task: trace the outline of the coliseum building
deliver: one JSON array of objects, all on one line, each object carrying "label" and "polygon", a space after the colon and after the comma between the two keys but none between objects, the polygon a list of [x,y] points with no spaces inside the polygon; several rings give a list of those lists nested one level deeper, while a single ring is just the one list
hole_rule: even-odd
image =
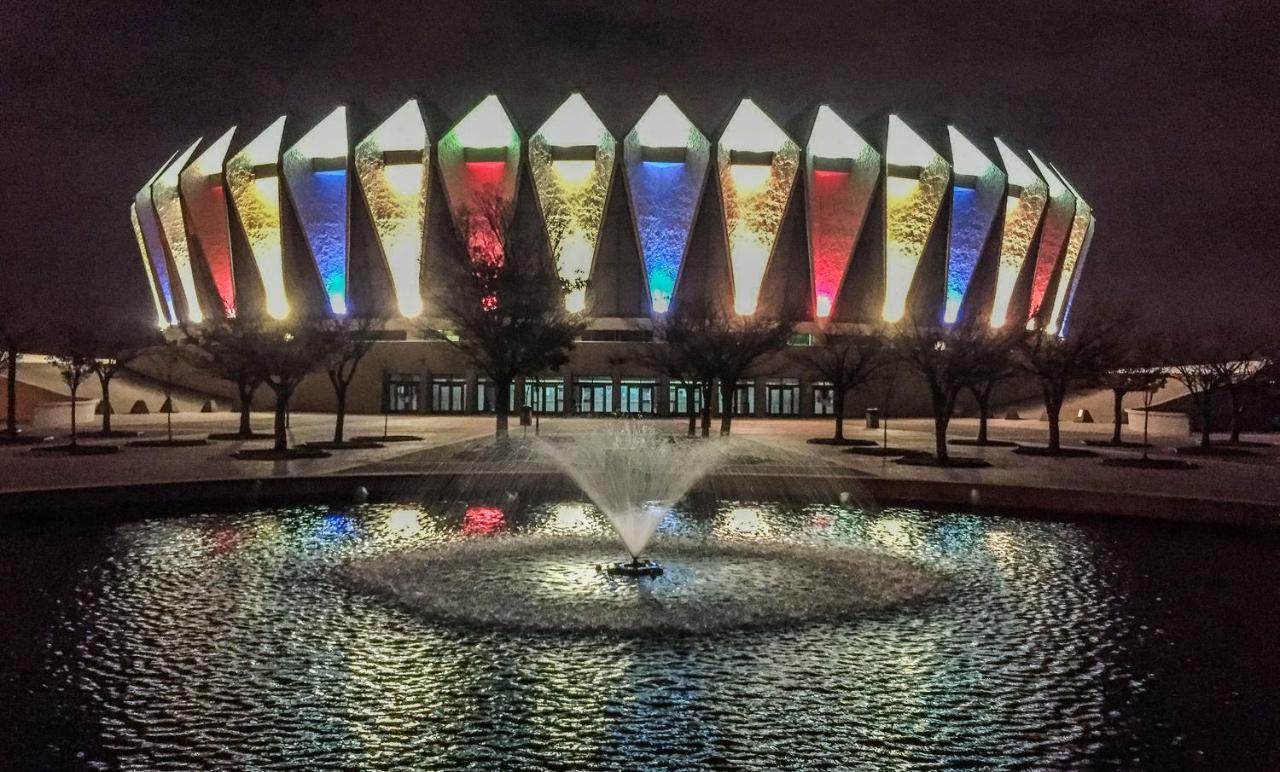
[{"label": "coliseum building", "polygon": [[[794,321],[798,346],[820,331],[841,332],[909,317],[947,324],[968,316],[1064,333],[1095,225],[1091,207],[1060,171],[1030,149],[936,122],[879,114],[852,125],[826,104],[805,112],[784,128],[748,98],[718,127],[696,127],[667,95],[659,95],[632,126],[610,126],[575,92],[527,136],[515,126],[497,95],[489,95],[439,137],[433,137],[417,99],[363,126],[343,106],[298,131],[282,116],[253,136],[231,128],[209,143],[198,140],[173,155],[137,193],[129,210],[160,327],[226,316],[285,318],[291,315],[375,314],[392,318],[352,387],[350,406],[356,412],[448,413],[492,410],[492,388],[445,344],[418,336],[419,318],[431,320],[433,284],[459,233],[483,239],[480,208],[497,197],[521,231],[536,233],[562,276],[587,279],[586,289],[565,299],[571,310],[582,310],[592,322],[565,369],[518,387],[513,399],[552,414],[684,412],[684,392],[635,362],[640,349],[652,343],[651,319],[687,303],[716,303],[736,313],[778,315]],[[739,389],[740,414],[820,416],[832,410],[830,386],[812,382],[783,356]],[[332,399],[321,377],[298,393],[298,409],[329,409]]]}]

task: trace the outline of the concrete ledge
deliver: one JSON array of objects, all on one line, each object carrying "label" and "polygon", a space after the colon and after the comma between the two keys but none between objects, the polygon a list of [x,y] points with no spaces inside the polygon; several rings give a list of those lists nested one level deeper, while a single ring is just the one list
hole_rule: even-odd
[{"label": "concrete ledge", "polygon": [[[1185,437],[1191,435],[1190,420],[1186,413],[1151,410],[1149,418],[1148,433],[1154,436],[1170,436]],[[1124,411],[1128,417],[1128,425],[1132,430],[1141,432],[1143,425],[1144,408],[1128,408]]]},{"label": "concrete ledge", "polygon": [[[927,480],[909,480],[850,475],[796,475],[764,472],[712,475],[699,483],[694,491],[720,496],[777,501],[846,489],[868,493],[878,505],[913,506],[1034,517],[1118,517],[1165,521],[1273,528],[1280,526],[1280,505],[1259,501],[1211,499],[1169,495]],[[364,487],[372,501],[421,501],[429,494],[474,495],[476,478],[499,476],[513,480],[513,488],[534,488],[541,494],[580,495],[572,482],[558,471],[508,471],[389,473],[183,481],[126,485],[0,492],[0,513],[12,515],[54,512],[80,514],[152,515],[158,507],[172,507],[176,516],[200,508],[213,509],[323,501],[337,504],[356,500],[356,489]]]}]

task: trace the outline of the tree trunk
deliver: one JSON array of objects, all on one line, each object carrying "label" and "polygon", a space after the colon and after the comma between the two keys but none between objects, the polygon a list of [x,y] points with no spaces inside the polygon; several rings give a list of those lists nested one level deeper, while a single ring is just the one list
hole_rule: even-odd
[{"label": "tree trunk", "polygon": [[736,381],[731,383],[722,380],[720,386],[722,406],[721,415],[721,422],[719,432],[720,436],[728,436],[731,431],[732,420],[735,407],[736,387]]},{"label": "tree trunk", "polygon": [[111,420],[112,411],[109,393],[110,377],[105,377],[99,376],[102,398],[102,431],[104,435],[110,433],[112,429]]},{"label": "tree trunk", "polygon": [[508,416],[510,405],[510,380],[500,381],[495,379],[494,383],[495,389],[495,409],[496,415],[495,440],[502,441],[509,439]]},{"label": "tree trunk", "polygon": [[171,393],[166,392],[166,401],[170,409],[166,412],[167,432],[167,440],[171,445],[173,441],[172,422],[172,415],[174,411],[174,405],[172,401]]},{"label": "tree trunk", "polygon": [[703,396],[701,410],[701,437],[708,438],[710,434],[711,418],[711,407],[713,400],[714,392],[714,388],[710,381],[702,385]]},{"label": "tree trunk", "polygon": [[1113,389],[1113,431],[1112,444],[1119,446],[1122,442],[1123,399],[1126,393],[1125,389]]},{"label": "tree trunk", "polygon": [[16,414],[16,376],[18,352],[15,348],[9,348],[8,353],[7,392],[6,431],[10,438],[15,438],[17,433]]},{"label": "tree trunk", "polygon": [[844,431],[845,393],[838,388],[834,389],[833,400],[833,409],[835,420],[834,440],[841,441],[845,440]]},{"label": "tree trunk", "polygon": [[251,420],[251,404],[256,385],[250,385],[246,380],[239,380],[237,384],[238,397],[240,402],[239,433],[242,437],[248,437],[252,435]]},{"label": "tree trunk", "polygon": [[1207,448],[1211,447],[1211,430],[1210,423],[1212,415],[1212,403],[1210,393],[1205,393],[1202,400],[1200,400],[1201,426],[1201,435],[1199,445],[1203,448]]},{"label": "tree trunk", "polygon": [[949,461],[949,457],[946,437],[950,418],[951,410],[944,394],[934,393],[932,397],[932,402],[935,432],[935,457],[940,464],[945,464]]},{"label": "tree trunk", "polygon": [[274,449],[279,452],[288,450],[287,425],[287,417],[289,394],[280,388],[275,390],[276,399],[274,415]]},{"label": "tree trunk", "polygon": [[978,405],[979,411],[979,424],[977,438],[978,444],[985,445],[988,440],[988,426],[990,410],[990,404],[991,388],[989,384],[985,389],[973,389],[972,392]]},{"label": "tree trunk", "polygon": [[1048,451],[1057,453],[1061,448],[1060,429],[1060,413],[1062,404],[1061,400],[1051,399],[1046,401],[1046,410],[1049,426]]},{"label": "tree trunk", "polygon": [[76,411],[76,400],[77,388],[73,387],[71,390],[71,427],[70,446],[74,448],[77,446],[77,434]]},{"label": "tree trunk", "polygon": [[1235,389],[1230,389],[1228,393],[1230,401],[1230,431],[1229,444],[1235,445],[1239,444],[1244,408],[1244,400],[1240,398]]},{"label": "tree trunk", "polygon": [[335,383],[336,413],[335,418],[334,443],[343,443],[347,395],[347,386]]},{"label": "tree trunk", "polygon": [[687,408],[688,418],[688,428],[687,433],[690,438],[696,437],[697,433],[697,418],[698,412],[695,408],[696,404],[695,396],[697,387],[688,384],[685,388],[688,402]]}]

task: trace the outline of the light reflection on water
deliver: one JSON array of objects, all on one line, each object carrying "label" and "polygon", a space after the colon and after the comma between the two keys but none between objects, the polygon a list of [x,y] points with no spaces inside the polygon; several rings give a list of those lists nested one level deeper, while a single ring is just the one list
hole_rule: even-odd
[{"label": "light reflection on water", "polygon": [[282,762],[352,768],[561,767],[727,765],[773,769],[801,764],[892,768],[1020,765],[1082,767],[1110,761],[1138,765],[1191,760],[1198,750],[1169,716],[1151,715],[1147,689],[1183,675],[1147,650],[1165,647],[1163,617],[1128,596],[1143,592],[1128,552],[1086,526],[897,509],[875,516],[838,506],[785,507],[729,501],[669,514],[662,533],[862,546],[917,559],[950,573],[954,586],[946,602],[873,614],[854,622],[704,638],[627,640],[596,636],[515,635],[435,626],[357,593],[333,578],[336,564],[453,539],[488,539],[494,531],[605,534],[610,526],[589,504],[564,502],[507,510],[485,503],[429,511],[398,506],[306,507],[249,514],[139,520],[108,529],[104,554],[77,565],[74,592],[40,666],[92,730],[77,749],[49,740],[48,760],[79,750],[105,765],[150,768],[197,757],[212,765],[254,769]]}]

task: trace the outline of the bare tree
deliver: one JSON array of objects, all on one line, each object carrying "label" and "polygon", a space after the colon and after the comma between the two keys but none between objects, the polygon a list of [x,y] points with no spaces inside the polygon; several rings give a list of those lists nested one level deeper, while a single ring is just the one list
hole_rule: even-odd
[{"label": "bare tree", "polygon": [[85,381],[94,373],[95,361],[91,350],[83,344],[87,335],[79,331],[71,331],[56,352],[48,357],[47,361],[57,369],[64,383],[68,387],[70,394],[70,448],[78,448],[78,433],[76,415],[76,407],[78,391]]},{"label": "bare tree", "polygon": [[792,323],[763,315],[750,316],[728,315],[715,308],[698,312],[684,311],[669,315],[659,323],[662,338],[690,373],[702,373],[701,379],[706,386],[703,411],[709,417],[710,385],[712,378],[719,382],[721,402],[721,436],[730,434],[736,403],[737,385],[762,358],[783,348],[791,334]]},{"label": "bare tree", "polygon": [[1262,368],[1263,358],[1260,348],[1245,341],[1228,331],[1215,331],[1198,339],[1185,337],[1167,338],[1161,346],[1162,362],[1170,377],[1185,387],[1199,416],[1200,430],[1199,447],[1211,448],[1211,437],[1214,394],[1225,390],[1231,401],[1232,443],[1239,443],[1239,420],[1247,404],[1246,390],[1249,382]]},{"label": "bare tree", "polygon": [[813,376],[830,384],[832,388],[835,425],[833,441],[839,443],[845,442],[844,429],[846,397],[855,390],[877,378],[888,360],[886,336],[879,332],[872,333],[842,336],[826,335],[819,346],[799,348],[788,352],[788,357],[800,365]]},{"label": "bare tree", "polygon": [[386,319],[375,317],[327,319],[322,325],[322,332],[329,337],[330,356],[325,365],[325,371],[334,390],[336,405],[333,443],[340,444],[344,442],[344,430],[349,386],[355,375],[361,361],[372,348],[376,341],[374,333],[384,325]]},{"label": "bare tree", "polygon": [[192,364],[217,378],[233,383],[236,390],[239,413],[238,438],[254,439],[251,420],[253,396],[262,383],[262,378],[248,353],[254,338],[261,333],[258,324],[238,318],[206,322],[198,327],[184,327],[183,331],[191,347],[185,350],[190,354]]},{"label": "bare tree", "polygon": [[17,425],[17,366],[22,357],[22,350],[31,346],[34,342],[32,329],[21,328],[11,323],[0,320],[0,362],[6,374],[6,412],[5,435],[8,442],[17,442],[19,431]]},{"label": "bare tree", "polygon": [[183,345],[177,341],[166,340],[146,350],[143,355],[151,364],[159,378],[165,399],[162,407],[166,415],[166,440],[169,445],[174,444],[173,436],[172,417],[176,407],[173,401],[173,391],[178,379],[178,375],[183,365],[191,361],[190,355],[184,349]]},{"label": "bare tree", "polygon": [[1113,430],[1111,445],[1121,446],[1125,443],[1122,438],[1122,427],[1124,415],[1123,400],[1126,394],[1133,392],[1148,392],[1164,384],[1166,377],[1158,368],[1128,367],[1107,372],[1100,380],[1100,385],[1112,391],[1113,400]]},{"label": "bare tree", "polygon": [[985,322],[978,320],[962,321],[950,327],[913,320],[900,322],[893,334],[893,348],[898,359],[916,371],[928,388],[935,431],[935,457],[938,464],[945,465],[950,462],[946,439],[949,423],[954,414],[956,402],[961,391],[974,382],[979,361],[979,349],[974,343],[981,335],[974,329]]},{"label": "bare tree", "polygon": [[1073,324],[1067,338],[1040,331],[1027,336],[1019,352],[1020,367],[1038,380],[1049,424],[1048,453],[1061,453],[1060,413],[1068,391],[1074,387],[1096,385],[1121,361],[1125,347],[1124,335],[1130,324],[1128,317],[1098,314]]},{"label": "bare tree", "polygon": [[332,340],[318,323],[310,321],[286,322],[255,322],[245,321],[235,325],[207,324],[196,333],[195,341],[207,356],[212,352],[218,352],[217,356],[242,359],[249,371],[275,395],[273,434],[275,451],[288,451],[287,420],[289,404],[297,388],[309,374],[322,370],[332,355]]},{"label": "bare tree", "polygon": [[112,433],[111,419],[114,411],[110,401],[110,386],[113,379],[120,371],[139,358],[147,348],[155,342],[154,338],[120,334],[115,334],[102,340],[92,336],[86,337],[86,346],[94,354],[93,371],[100,385],[102,422],[101,435],[110,437]]},{"label": "bare tree", "polygon": [[496,439],[508,439],[509,391],[517,378],[559,369],[567,361],[576,339],[587,326],[582,316],[565,310],[565,296],[576,286],[559,279],[531,239],[516,239],[506,230],[506,209],[494,198],[482,203],[477,212],[464,220],[461,249],[454,250],[456,258],[441,278],[441,290],[435,299],[448,329],[441,330],[428,319],[419,328],[423,336],[443,341],[454,347],[493,383],[495,389]]},{"label": "bare tree", "polygon": [[1028,331],[1013,325],[993,329],[989,324],[976,324],[962,325],[955,332],[970,337],[966,344],[972,351],[973,359],[970,378],[967,388],[978,406],[979,422],[976,441],[979,446],[990,443],[988,434],[991,400],[996,386],[1018,375],[1016,353]]},{"label": "bare tree", "polygon": [[[693,437],[697,435],[700,410],[698,404],[703,401],[697,398],[704,394],[704,385],[709,383],[708,374],[696,372],[692,363],[686,361],[680,356],[680,352],[668,345],[657,344],[646,346],[642,352],[632,359],[636,362],[666,376],[671,383],[677,383],[684,392],[686,401],[686,413],[688,421],[687,436]],[[709,433],[709,417],[707,423],[707,433]]]}]

